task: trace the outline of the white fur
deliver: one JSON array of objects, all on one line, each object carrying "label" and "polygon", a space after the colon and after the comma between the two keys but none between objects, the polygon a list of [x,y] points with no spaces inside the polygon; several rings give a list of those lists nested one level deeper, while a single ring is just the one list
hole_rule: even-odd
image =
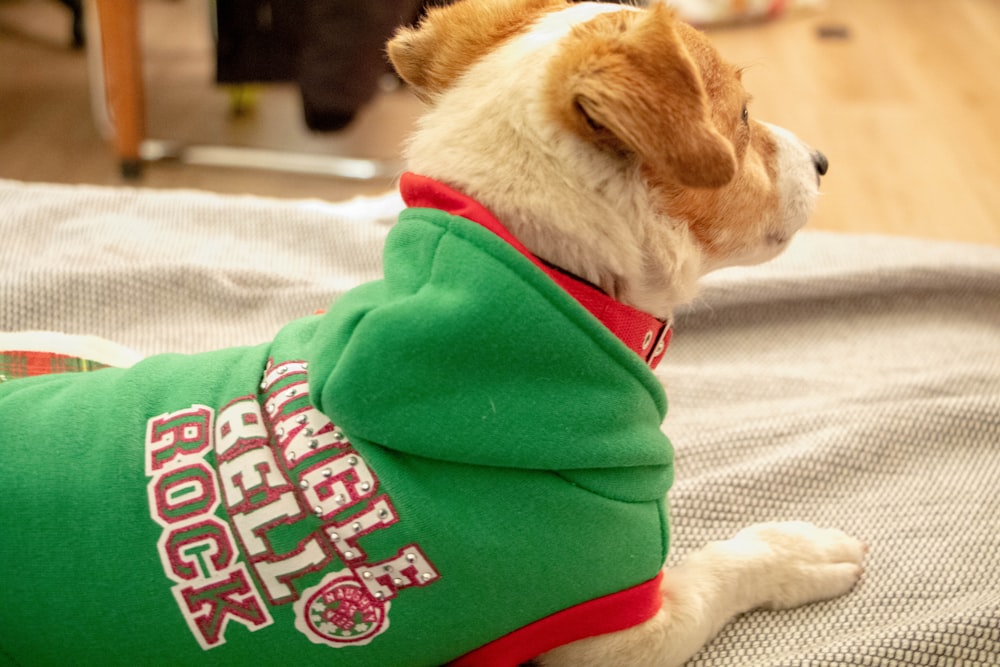
[{"label": "white fur", "polygon": [[[675,305],[692,299],[702,266],[694,241],[684,226],[658,215],[638,173],[623,173],[620,166],[576,137],[554,126],[542,105],[542,88],[547,62],[556,52],[559,41],[574,25],[607,11],[638,11],[616,5],[585,3],[543,17],[530,32],[510,41],[472,66],[457,84],[444,91],[420,121],[406,153],[410,170],[449,183],[483,203],[535,254],[609,290],[617,299],[666,319]],[[649,268],[644,251],[650,244],[637,220],[661,219],[663,232],[671,238],[658,244],[673,257],[654,268],[663,275],[648,293],[643,289]],[[611,275],[616,285],[607,284]]]},{"label": "white fur", "polygon": [[792,132],[778,126],[765,123],[778,145],[777,159],[778,186],[782,203],[780,210],[782,217],[777,226],[784,230],[783,242],[790,240],[793,234],[803,227],[812,213],[816,199],[819,193],[819,181],[811,150]]},{"label": "white fur", "polygon": [[745,529],[730,540],[710,544],[675,567],[666,570],[663,582],[664,608],[648,622],[629,630],[582,640],[546,653],[538,662],[544,667],[605,667],[612,664],[633,667],[672,667],[682,665],[736,615],[761,607],[783,609],[842,595],[853,587],[862,573],[861,562],[866,551],[865,545],[838,530],[822,529],[805,522],[761,523]]}]

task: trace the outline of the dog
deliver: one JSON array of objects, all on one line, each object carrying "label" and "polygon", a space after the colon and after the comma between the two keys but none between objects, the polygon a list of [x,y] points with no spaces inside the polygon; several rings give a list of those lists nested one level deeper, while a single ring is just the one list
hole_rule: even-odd
[{"label": "dog", "polygon": [[[388,47],[398,73],[429,106],[407,148],[409,169],[440,180],[473,197],[494,213],[535,256],[596,286],[616,300],[669,322],[676,307],[694,297],[699,276],[724,266],[759,263],[779,255],[811,213],[828,160],[786,130],[752,119],[738,68],[724,62],[705,36],[676,18],[664,5],[653,3],[648,9],[546,0],[467,1],[431,13],[418,28],[401,31]],[[841,532],[792,521],[747,527],[730,541],[713,544],[666,572],[660,589],[665,603],[653,617],[634,628],[570,643],[541,655],[535,664],[548,666],[631,665],[670,666],[683,664],[732,617],[756,607],[785,608],[844,594],[859,580],[866,546]]]},{"label": "dog", "polygon": [[764,261],[780,253],[811,212],[827,160],[787,132],[751,119],[737,69],[723,62],[705,38],[665,9],[549,0],[458,0],[395,35],[387,50],[400,76],[429,106],[406,150],[409,168],[400,185],[407,206],[385,244],[385,278],[353,289],[323,314],[290,322],[269,344],[189,356],[162,354],[128,368],[0,383],[0,483],[4,490],[4,530],[0,536],[0,654],[13,664],[128,662],[169,664],[314,663],[345,665],[681,665],[735,615],[757,607],[786,608],[847,593],[860,578],[866,546],[841,532],[800,522],[754,525],[664,571],[669,538],[665,497],[673,478],[672,447],[659,428],[667,410],[661,384],[650,371],[666,354],[674,308],[694,297],[699,276],[724,266]]}]

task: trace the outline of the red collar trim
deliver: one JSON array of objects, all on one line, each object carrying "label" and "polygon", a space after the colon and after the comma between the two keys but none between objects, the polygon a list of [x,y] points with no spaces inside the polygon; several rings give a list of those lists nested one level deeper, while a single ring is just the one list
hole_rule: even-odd
[{"label": "red collar trim", "polygon": [[534,255],[509,232],[490,211],[473,199],[433,179],[408,172],[401,176],[400,189],[404,202],[410,207],[432,208],[465,218],[479,224],[493,232],[530,260],[590,312],[630,349],[641,357],[652,368],[656,368],[663,357],[672,335],[672,330],[669,325],[649,314],[617,301],[592,285],[572,275],[551,267]]}]

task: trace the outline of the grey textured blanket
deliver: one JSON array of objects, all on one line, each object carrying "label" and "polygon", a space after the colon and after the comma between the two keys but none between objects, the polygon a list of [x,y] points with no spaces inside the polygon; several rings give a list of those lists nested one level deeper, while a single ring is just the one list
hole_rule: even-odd
[{"label": "grey textured blanket", "polygon": [[[729,270],[710,277],[700,300],[678,316],[674,342],[658,372],[672,401],[665,428],[677,448],[677,482],[671,496],[673,523],[672,560],[755,521],[801,519],[844,529],[871,544],[865,577],[849,596],[791,611],[750,613],[728,627],[690,663],[694,666],[938,665],[961,666],[1000,665],[1000,248],[804,232],[784,256],[766,266]],[[0,180],[0,330],[47,329],[104,336],[147,353],[197,350],[266,340],[286,321],[324,307],[349,287],[378,275],[380,245],[401,202],[394,196],[335,204],[215,196],[201,193],[28,185]]]}]

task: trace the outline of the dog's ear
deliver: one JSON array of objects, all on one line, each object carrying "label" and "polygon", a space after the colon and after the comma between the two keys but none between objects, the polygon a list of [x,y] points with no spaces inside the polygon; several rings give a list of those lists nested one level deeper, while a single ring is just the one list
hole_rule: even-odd
[{"label": "dog's ear", "polygon": [[731,181],[737,168],[732,144],[720,134],[711,121],[709,104],[701,76],[678,35],[674,13],[659,2],[644,12],[624,11],[601,15],[574,30],[549,70],[548,102],[556,116],[576,134],[603,148],[638,157],[657,178],[691,187],[718,188]]},{"label": "dog's ear", "polygon": [[568,0],[483,0],[472,2],[460,0],[452,4],[430,8],[416,28],[401,28],[387,44],[387,53],[398,74],[423,101],[431,101],[439,93],[447,88],[476,61],[501,43],[523,30],[545,12],[565,7]]}]

